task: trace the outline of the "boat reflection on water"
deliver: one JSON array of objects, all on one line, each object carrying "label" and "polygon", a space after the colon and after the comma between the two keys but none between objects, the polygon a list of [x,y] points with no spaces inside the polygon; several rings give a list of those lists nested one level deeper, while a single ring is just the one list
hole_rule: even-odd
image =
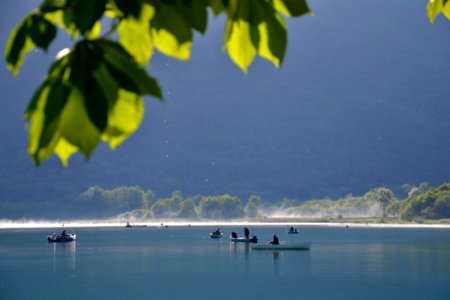
[{"label": "boat reflection on water", "polygon": [[272,253],[273,257],[273,271],[276,276],[278,276],[280,272],[279,271],[279,259],[280,253],[277,251],[275,251]]},{"label": "boat reflection on water", "polygon": [[59,268],[63,269],[76,270],[76,241],[68,243],[50,243],[48,246],[52,248],[53,256],[53,268],[54,274]]},{"label": "boat reflection on water", "polygon": [[242,265],[244,268],[244,272],[249,274],[250,270],[250,247],[249,243],[240,243],[230,242],[229,245],[230,252],[233,256],[234,268],[235,272],[240,272],[242,269]]}]

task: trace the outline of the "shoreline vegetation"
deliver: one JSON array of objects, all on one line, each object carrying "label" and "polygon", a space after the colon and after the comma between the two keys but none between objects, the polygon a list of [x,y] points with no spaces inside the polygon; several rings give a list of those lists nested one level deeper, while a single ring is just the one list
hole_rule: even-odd
[{"label": "shoreline vegetation", "polygon": [[[0,224],[26,224],[41,220],[64,220],[61,224],[77,220],[84,224],[94,220],[107,220],[106,223],[116,222],[147,223],[157,224],[169,222],[176,224],[181,223],[219,223],[246,222],[262,224],[290,224],[294,223],[321,224],[358,224],[362,225],[377,224],[402,225],[415,224],[429,225],[450,224],[450,182],[437,187],[431,187],[426,182],[418,186],[407,186],[407,196],[399,197],[386,187],[374,188],[363,195],[357,196],[351,194],[335,199],[328,198],[304,200],[292,198],[283,198],[277,201],[264,199],[260,196],[251,194],[247,199],[242,199],[235,195],[226,194],[218,195],[184,195],[182,191],[175,191],[168,197],[159,198],[150,190],[145,191],[138,187],[121,186],[110,190],[95,186],[75,197],[57,202],[42,202],[32,211],[22,204],[16,203],[15,214],[4,211],[0,202]],[[35,214],[39,209],[45,214]]]},{"label": "shoreline vegetation", "polygon": [[[413,222],[401,221],[397,219],[368,217],[360,218],[333,218],[267,218],[247,220],[177,220],[173,219],[169,220],[142,220],[131,224],[141,228],[143,224],[148,227],[159,227],[164,228],[168,227],[211,226],[240,226],[244,225],[255,226],[280,226],[285,227],[289,226],[312,227],[346,227],[369,228],[443,228],[450,229],[450,219],[432,220],[424,220],[420,222]],[[112,219],[102,220],[10,220],[0,220],[0,230],[5,229],[29,229],[52,228],[86,228],[121,227],[125,228],[126,220]]]}]

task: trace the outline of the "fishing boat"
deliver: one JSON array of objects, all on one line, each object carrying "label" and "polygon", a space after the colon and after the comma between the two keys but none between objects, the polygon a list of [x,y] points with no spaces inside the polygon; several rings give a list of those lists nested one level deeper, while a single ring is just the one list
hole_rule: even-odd
[{"label": "fishing boat", "polygon": [[218,232],[212,232],[211,234],[210,232],[210,237],[213,239],[218,239],[222,238],[223,234],[221,232],[217,233]]},{"label": "fishing boat", "polygon": [[257,236],[248,237],[236,237],[230,236],[230,240],[233,242],[253,243],[257,243],[258,239]]},{"label": "fishing boat", "polygon": [[290,234],[297,234],[299,233],[297,229],[293,227],[289,227],[288,229],[287,227],[287,233]]},{"label": "fishing boat", "polygon": [[125,228],[141,228],[146,227],[148,226],[144,224],[142,225],[137,225],[135,224],[131,225],[128,221],[127,224],[126,223]]},{"label": "fishing boat", "polygon": [[251,246],[252,250],[309,250],[310,248],[310,242],[297,242],[293,243],[289,243],[271,244],[261,244],[253,245]]},{"label": "fishing boat", "polygon": [[65,233],[61,235],[53,234],[52,236],[48,236],[47,239],[49,243],[58,243],[71,242],[76,240],[76,234],[74,233],[68,233],[70,234]]}]

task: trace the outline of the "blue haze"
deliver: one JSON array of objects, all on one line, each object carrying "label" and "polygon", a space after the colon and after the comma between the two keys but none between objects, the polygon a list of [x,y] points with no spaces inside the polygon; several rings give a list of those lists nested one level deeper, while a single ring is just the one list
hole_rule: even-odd
[{"label": "blue haze", "polygon": [[[449,132],[450,90],[447,85],[450,74],[449,22],[441,17],[431,26],[426,15],[426,1],[309,0],[315,15],[289,20],[289,43],[283,67],[279,70],[258,58],[244,76],[222,51],[224,19],[211,19],[206,38],[196,35],[190,63],[179,62],[156,54],[151,63],[150,73],[158,79],[164,91],[165,102],[161,104],[152,99],[146,99],[146,117],[139,131],[114,152],[110,152],[105,145],[99,147],[88,162],[79,155],[72,158],[68,169],[64,169],[56,158],[52,158],[39,168],[35,168],[26,153],[26,132],[24,128],[23,111],[58,50],[71,44],[63,37],[45,54],[40,50],[28,56],[18,77],[14,79],[3,64],[0,70],[0,93],[2,101],[0,135],[0,202],[3,206],[0,217],[8,217],[8,205],[22,205],[19,217],[32,215],[37,201],[64,201],[94,185],[110,188],[122,185],[137,185],[163,196],[180,189],[187,194],[217,194],[228,193],[245,197],[253,193],[273,200],[285,196],[302,199],[364,193],[373,187],[384,186],[400,191],[398,187],[406,183],[415,184],[426,181],[435,186],[450,180]],[[22,0],[1,0],[0,5],[0,46],[4,48],[9,32],[37,2]]]},{"label": "blue haze", "polygon": [[[296,236],[287,236],[284,227],[249,227],[253,234],[257,234],[262,242],[268,241],[273,233],[277,233],[282,241],[303,240],[313,241],[310,251],[285,251],[275,252],[255,251],[242,244],[233,244],[225,237],[221,240],[211,240],[208,233],[215,228],[203,227],[172,227],[161,229],[150,228],[128,228],[76,229],[79,238],[75,243],[59,244],[48,244],[45,236],[54,233],[52,229],[36,229],[0,230],[0,298],[9,300],[28,299],[144,299],[276,299],[447,299],[450,294],[450,237],[448,229],[387,229],[353,228],[300,228],[301,233]],[[226,235],[231,231],[241,232],[243,228],[231,227],[222,227]]]}]

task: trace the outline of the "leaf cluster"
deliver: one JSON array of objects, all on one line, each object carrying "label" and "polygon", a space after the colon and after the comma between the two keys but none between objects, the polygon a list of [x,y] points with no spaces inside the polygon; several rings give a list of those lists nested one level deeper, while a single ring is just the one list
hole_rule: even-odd
[{"label": "leaf cluster", "polygon": [[427,6],[428,16],[431,23],[434,23],[435,20],[438,15],[442,13],[446,18],[450,20],[450,1],[448,0],[429,0],[429,2]]},{"label": "leaf cluster", "polygon": [[286,26],[282,16],[297,17],[311,12],[305,0],[45,0],[37,9],[28,15],[12,31],[5,50],[6,64],[13,74],[17,75],[27,53],[33,49],[40,48],[47,51],[59,31],[64,32],[73,38],[73,48],[61,50],[42,83],[37,89],[26,111],[25,117],[30,122],[28,153],[38,165],[53,154],[57,154],[65,166],[72,154],[80,150],[87,158],[101,141],[105,141],[113,149],[138,128],[144,113],[143,95],[162,99],[161,90],[156,80],[148,74],[146,68],[155,50],[175,59],[189,60],[195,31],[203,35],[207,29],[209,10],[216,16],[222,14],[227,18],[224,40],[224,46],[233,62],[246,73],[256,54],[270,61],[277,67],[281,65],[286,50],[287,38]]}]

